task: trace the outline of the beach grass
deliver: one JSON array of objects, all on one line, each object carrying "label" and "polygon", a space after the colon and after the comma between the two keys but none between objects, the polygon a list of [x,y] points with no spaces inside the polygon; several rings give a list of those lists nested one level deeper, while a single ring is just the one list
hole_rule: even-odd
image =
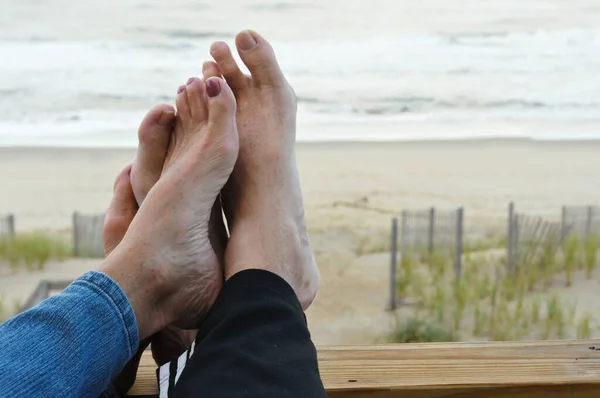
[{"label": "beach grass", "polygon": [[402,320],[398,317],[395,318],[393,327],[386,341],[392,343],[414,343],[437,342],[444,342],[455,341],[455,336],[453,332],[445,329],[442,325],[425,318],[416,316],[412,316],[407,319]]},{"label": "beach grass", "polygon": [[63,239],[54,238],[42,232],[30,232],[32,233],[19,234],[11,238],[5,238],[0,240],[0,261],[8,264],[12,269],[16,271],[24,268],[29,271],[42,270],[49,260],[64,260],[72,255],[72,251],[70,245]]},{"label": "beach grass", "polygon": [[[557,252],[556,245],[548,245],[532,251],[530,256],[513,272],[507,271],[505,258],[501,253],[473,252],[465,255],[461,280],[456,280],[453,273],[447,272],[453,258],[452,254],[435,252],[419,256],[420,262],[410,261],[411,274],[415,274],[414,269],[425,270],[425,275],[420,274],[419,289],[411,288],[412,281],[403,273],[400,280],[403,294],[415,296],[417,305],[414,317],[403,323],[396,322],[392,333],[394,341],[427,339],[432,341],[443,336],[455,340],[460,336],[469,338],[469,336],[499,341],[527,338],[542,339],[586,338],[594,333],[594,317],[590,314],[577,318],[577,301],[567,301],[557,294],[548,295],[548,291],[556,279],[562,279],[567,286],[571,286],[576,272],[580,272],[590,278],[598,264],[597,257],[597,241],[595,236],[584,241],[572,235],[564,243],[562,255]],[[447,325],[447,334],[439,332],[439,325]],[[422,317],[421,307],[425,309],[426,317]]]}]

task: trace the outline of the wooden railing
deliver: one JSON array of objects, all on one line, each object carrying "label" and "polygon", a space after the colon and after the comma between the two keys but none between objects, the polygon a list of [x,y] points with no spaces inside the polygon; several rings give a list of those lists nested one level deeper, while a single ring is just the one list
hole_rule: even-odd
[{"label": "wooden railing", "polygon": [[[322,380],[330,398],[468,398],[491,397],[523,398],[527,397],[554,398],[571,397],[600,398],[600,341],[576,341],[448,343],[323,347],[318,349],[319,365]],[[157,393],[156,369],[150,353],[145,353],[141,362],[137,380],[130,394],[140,396],[151,396]]]}]

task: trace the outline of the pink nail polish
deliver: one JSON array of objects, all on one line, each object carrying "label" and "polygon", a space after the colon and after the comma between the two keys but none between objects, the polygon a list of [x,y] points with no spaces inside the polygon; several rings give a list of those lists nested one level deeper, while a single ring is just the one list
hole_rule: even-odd
[{"label": "pink nail polish", "polygon": [[190,85],[192,83],[197,79],[193,77],[190,77],[187,81],[186,85]]},{"label": "pink nail polish", "polygon": [[211,98],[215,97],[219,95],[221,91],[221,86],[219,81],[220,80],[215,78],[213,79],[209,79],[206,84],[206,88],[208,96]]},{"label": "pink nail polish", "polygon": [[177,91],[177,94],[181,94],[185,89],[185,85],[184,87],[183,85],[179,87]]}]

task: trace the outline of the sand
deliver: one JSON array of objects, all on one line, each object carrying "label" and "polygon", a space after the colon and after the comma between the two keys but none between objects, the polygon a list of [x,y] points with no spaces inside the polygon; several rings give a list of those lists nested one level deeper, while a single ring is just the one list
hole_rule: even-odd
[{"label": "sand", "polygon": [[[390,218],[404,209],[437,206],[441,208],[466,207],[466,233],[474,235],[503,233],[508,201],[514,200],[519,210],[558,220],[561,205],[595,204],[600,196],[599,142],[574,142],[546,143],[521,140],[506,141],[298,144],[298,156],[310,233],[322,275],[322,286],[317,300],[307,315],[316,344],[368,344],[380,339],[389,327],[390,316],[384,310],[387,298],[389,256],[385,253],[360,255],[372,248],[383,247],[388,240]],[[0,152],[0,213],[15,213],[17,232],[37,229],[64,230],[69,229],[72,211],[103,212],[109,202],[114,176],[136,155],[133,150],[103,149],[66,149],[2,148]],[[40,278],[72,278],[98,265],[98,261],[70,260],[64,263],[51,263],[44,272],[9,275],[4,271],[0,284],[0,292],[6,303],[24,299]],[[586,281],[563,293],[589,306],[600,300],[597,280]]]}]

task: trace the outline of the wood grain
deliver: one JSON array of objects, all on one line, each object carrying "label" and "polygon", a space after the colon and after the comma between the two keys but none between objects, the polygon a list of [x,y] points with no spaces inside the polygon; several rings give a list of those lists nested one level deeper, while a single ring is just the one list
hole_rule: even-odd
[{"label": "wood grain", "polygon": [[[410,344],[394,345],[322,347],[318,349],[321,377],[330,398],[445,398],[506,397],[517,398],[534,396],[545,397],[600,397],[600,341],[581,341],[509,342]],[[140,365],[137,381],[130,395],[152,395],[157,393],[156,368],[149,353],[145,353]]]}]

